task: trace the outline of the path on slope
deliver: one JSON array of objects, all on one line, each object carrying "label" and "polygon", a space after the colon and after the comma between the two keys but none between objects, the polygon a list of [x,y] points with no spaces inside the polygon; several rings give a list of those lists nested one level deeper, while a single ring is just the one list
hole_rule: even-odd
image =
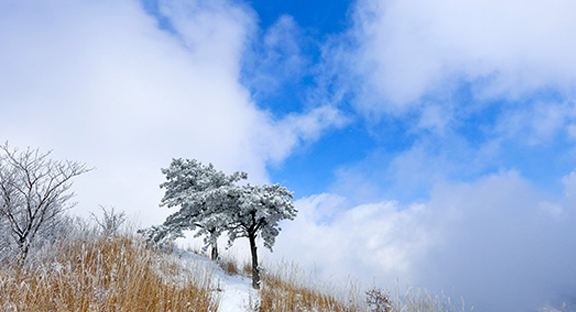
[{"label": "path on slope", "polygon": [[258,292],[251,287],[251,279],[247,277],[236,275],[232,276],[225,273],[218,265],[207,258],[190,252],[180,251],[181,257],[185,262],[194,265],[200,265],[205,267],[212,274],[212,288],[217,290],[220,298],[218,312],[254,312],[253,307],[259,295]]},{"label": "path on slope", "polygon": [[245,277],[235,276],[229,276],[221,271],[215,274],[217,279],[219,280],[219,286],[221,290],[220,303],[218,310],[218,312],[234,312],[247,311],[245,312],[253,311],[254,302],[258,295],[256,291],[251,288],[251,280]]}]

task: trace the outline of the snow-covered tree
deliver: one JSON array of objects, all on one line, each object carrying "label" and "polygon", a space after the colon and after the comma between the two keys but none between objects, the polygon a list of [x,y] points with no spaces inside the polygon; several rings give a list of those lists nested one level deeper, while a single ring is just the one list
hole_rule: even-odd
[{"label": "snow-covered tree", "polygon": [[283,220],[292,220],[296,217],[297,211],[292,203],[293,193],[288,191],[285,187],[276,184],[272,185],[253,186],[252,185],[225,187],[221,189],[217,193],[219,197],[226,199],[226,205],[229,209],[225,216],[228,218],[227,227],[229,238],[229,244],[232,244],[234,240],[240,237],[244,237],[249,240],[252,264],[252,286],[257,290],[260,286],[260,270],[258,262],[257,246],[256,242],[259,235],[262,239],[265,247],[272,250],[276,237],[280,232],[279,222]]},{"label": "snow-covered tree", "polygon": [[221,171],[217,171],[212,164],[204,165],[196,160],[180,159],[173,159],[169,167],[161,170],[167,180],[159,186],[166,190],[160,205],[170,208],[175,207],[180,207],[179,211],[169,216],[161,226],[148,230],[147,236],[157,242],[161,240],[172,239],[182,236],[183,230],[198,230],[195,236],[204,236],[205,248],[211,246],[211,258],[214,260],[218,258],[218,252],[217,239],[226,228],[225,219],[219,216],[219,211],[223,208],[218,197],[210,196],[212,192],[226,186],[230,186],[239,181],[247,178],[247,174],[243,172],[236,172],[231,175],[227,175]]},{"label": "snow-covered tree", "polygon": [[[51,230],[55,228],[63,211],[70,207],[69,201],[74,194],[69,191],[73,178],[88,171],[85,165],[69,161],[57,161],[49,159],[50,152],[44,153],[29,148],[23,151],[12,149],[7,144],[0,146],[0,225],[6,229],[19,254],[19,263],[23,262],[36,238],[41,235],[48,235]],[[8,242],[4,240],[0,248],[7,249]]]},{"label": "snow-covered tree", "polygon": [[159,241],[168,237],[176,237],[181,236],[183,230],[198,230],[197,235],[205,235],[206,246],[212,246],[212,258],[215,259],[217,237],[226,232],[229,238],[229,246],[238,238],[245,237],[249,240],[252,259],[253,283],[253,288],[259,288],[260,280],[260,274],[257,251],[257,237],[261,237],[265,246],[271,250],[276,238],[280,231],[279,222],[283,220],[293,220],[297,212],[292,202],[293,194],[279,184],[258,186],[250,185],[236,185],[240,180],[248,178],[245,172],[237,172],[231,175],[227,175],[220,171],[215,170],[212,165],[205,166],[195,160],[174,159],[169,168],[161,170],[166,176],[167,182],[160,185],[167,190],[160,206],[175,207],[180,206],[179,211],[169,216],[163,224],[143,232],[151,241]]}]

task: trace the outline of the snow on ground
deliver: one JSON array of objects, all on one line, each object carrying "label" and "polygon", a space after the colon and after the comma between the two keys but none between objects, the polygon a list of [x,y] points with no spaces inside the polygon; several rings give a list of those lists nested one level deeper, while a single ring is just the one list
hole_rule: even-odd
[{"label": "snow on ground", "polygon": [[231,276],[225,273],[217,264],[205,257],[189,252],[180,250],[181,257],[185,264],[189,266],[194,266],[196,270],[200,267],[210,274],[212,279],[212,288],[217,291],[220,298],[218,312],[249,312],[254,311],[252,308],[257,301],[259,296],[258,291],[254,290],[251,285],[251,279],[240,275]]},{"label": "snow on ground", "polygon": [[252,306],[253,307],[258,295],[257,291],[252,289],[251,285],[251,281],[249,278],[236,276],[227,276],[221,271],[215,274],[218,280],[219,286],[221,290],[220,304],[218,312],[230,312],[253,311]]}]

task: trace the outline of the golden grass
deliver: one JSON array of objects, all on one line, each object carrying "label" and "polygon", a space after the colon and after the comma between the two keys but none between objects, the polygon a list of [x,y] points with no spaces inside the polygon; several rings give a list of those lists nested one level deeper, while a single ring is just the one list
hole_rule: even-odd
[{"label": "golden grass", "polygon": [[349,284],[329,285],[317,284],[314,279],[305,278],[306,273],[295,265],[283,263],[278,267],[264,271],[262,279],[263,286],[260,292],[260,301],[255,310],[259,312],[310,312],[314,311],[331,312],[455,312],[473,311],[471,309],[467,310],[463,300],[453,302],[448,296],[432,294],[422,289],[407,288],[403,293],[398,287],[392,294],[385,290],[377,288],[373,288],[366,291],[360,291],[360,287],[351,282]]},{"label": "golden grass", "polygon": [[251,277],[252,275],[252,267],[251,263],[247,262],[245,262],[242,267],[242,273],[246,276]]},{"label": "golden grass", "polygon": [[36,260],[20,269],[12,267],[6,267],[0,270],[0,311],[73,311],[78,312],[111,311],[217,311],[218,299],[209,287],[209,276],[199,276],[187,270],[174,259],[146,247],[142,242],[130,237],[115,237],[69,240],[58,243]]},{"label": "golden grass", "polygon": [[227,274],[232,276],[237,275],[241,272],[240,271],[235,260],[229,258],[225,258],[221,257],[219,261],[219,265],[222,270]]},{"label": "golden grass", "polygon": [[295,278],[276,273],[265,272],[262,276],[263,287],[260,292],[260,302],[256,310],[258,312],[293,312],[316,311],[345,312],[358,312],[363,311],[358,308],[326,292],[315,289],[311,287],[307,287],[297,282]]},{"label": "golden grass", "polygon": [[368,290],[365,294],[365,302],[353,304],[351,300],[343,300],[327,293],[330,291],[323,291],[304,286],[300,286],[294,282],[289,282],[292,279],[273,274],[267,273],[262,276],[264,285],[260,293],[260,303],[256,311],[261,312],[307,312],[311,311],[350,312],[358,312],[362,311],[377,312],[464,312],[466,309],[463,301],[460,302],[461,307],[456,308],[448,297],[431,294],[425,291],[409,289],[402,295],[397,294],[393,299],[384,291],[377,289]]}]

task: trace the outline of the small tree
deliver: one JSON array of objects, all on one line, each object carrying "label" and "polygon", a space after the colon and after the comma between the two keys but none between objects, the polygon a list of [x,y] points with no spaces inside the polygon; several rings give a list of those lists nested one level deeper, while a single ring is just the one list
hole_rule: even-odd
[{"label": "small tree", "polygon": [[91,216],[98,226],[101,235],[105,237],[109,237],[114,236],[118,234],[122,226],[126,221],[126,212],[116,212],[113,206],[109,210],[103,206],[99,206],[103,216],[100,217],[93,213],[91,213]]},{"label": "small tree", "polygon": [[227,188],[220,189],[216,196],[226,200],[225,206],[229,209],[225,215],[228,219],[227,228],[229,235],[229,245],[233,243],[236,238],[244,237],[249,240],[252,264],[252,286],[256,289],[260,289],[260,272],[257,249],[257,239],[259,234],[262,239],[265,247],[271,251],[276,237],[280,232],[279,222],[283,220],[292,220],[296,217],[297,211],[292,203],[293,193],[288,191],[285,187],[276,184],[270,185],[254,186],[250,185]]},{"label": "small tree", "polygon": [[44,230],[49,228],[57,219],[60,214],[71,206],[68,202],[73,195],[69,190],[71,186],[71,180],[75,177],[88,171],[85,165],[69,161],[55,161],[48,158],[50,152],[44,153],[28,148],[25,152],[10,148],[7,143],[0,147],[0,217],[3,224],[7,225],[8,230],[19,251],[18,262],[23,263],[37,235]]},{"label": "small tree", "polygon": [[230,186],[239,181],[247,178],[247,174],[243,172],[236,172],[231,175],[215,170],[212,164],[206,166],[195,160],[181,159],[173,159],[169,168],[161,169],[167,181],[159,186],[167,190],[160,205],[170,208],[179,206],[180,210],[168,217],[162,226],[156,227],[150,232],[149,237],[153,237],[156,242],[166,238],[174,239],[183,235],[182,230],[198,230],[195,236],[204,236],[205,248],[211,245],[211,259],[215,261],[218,257],[218,250],[217,239],[225,229],[225,225],[222,219],[218,218],[216,212],[220,207],[218,200],[214,201],[210,195],[212,191],[226,186]]}]

